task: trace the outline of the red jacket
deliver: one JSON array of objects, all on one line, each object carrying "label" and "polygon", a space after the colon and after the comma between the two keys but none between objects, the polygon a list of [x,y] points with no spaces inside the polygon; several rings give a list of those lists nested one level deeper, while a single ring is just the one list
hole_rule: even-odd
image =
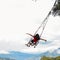
[{"label": "red jacket", "polygon": [[36,42],[37,42],[37,37],[36,39],[35,35],[33,41]]}]

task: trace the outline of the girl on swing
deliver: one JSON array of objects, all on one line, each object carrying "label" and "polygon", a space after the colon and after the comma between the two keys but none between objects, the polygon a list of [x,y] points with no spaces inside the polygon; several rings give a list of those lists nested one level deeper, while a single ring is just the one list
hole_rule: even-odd
[{"label": "girl on swing", "polygon": [[41,40],[47,41],[48,40],[43,39],[38,35],[40,34],[35,34],[34,36],[28,33],[26,33],[34,38],[32,39],[27,43],[29,44],[26,44],[29,48],[31,44],[32,47],[34,44],[34,49],[36,46],[40,39]]}]

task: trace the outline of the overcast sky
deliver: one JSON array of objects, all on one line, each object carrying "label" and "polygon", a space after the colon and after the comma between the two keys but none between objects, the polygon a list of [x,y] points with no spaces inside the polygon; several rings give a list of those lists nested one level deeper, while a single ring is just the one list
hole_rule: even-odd
[{"label": "overcast sky", "polygon": [[[48,51],[54,51],[56,49],[60,48],[60,18],[59,16],[53,17],[52,14],[49,18],[49,20],[47,24],[43,34],[42,37],[43,38],[47,39],[47,43],[41,41],[39,45],[35,48],[31,47],[29,48],[25,46],[25,43],[29,42],[26,40],[30,37],[25,34],[28,33],[34,34],[34,33],[40,25],[41,23],[47,15],[48,13],[51,9],[55,1],[56,0],[37,0],[37,2],[35,2],[31,0],[0,0],[0,53],[4,53],[6,51],[10,51],[14,50],[12,51],[17,51],[29,53],[40,53],[38,52],[42,53]],[[40,34],[40,31],[39,32]]]}]

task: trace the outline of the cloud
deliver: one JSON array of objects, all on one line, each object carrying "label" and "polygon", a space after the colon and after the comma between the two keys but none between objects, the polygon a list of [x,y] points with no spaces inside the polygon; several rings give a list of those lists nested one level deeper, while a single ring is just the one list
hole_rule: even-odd
[{"label": "cloud", "polygon": [[10,54],[8,51],[0,50],[0,54]]},{"label": "cloud", "polygon": [[55,40],[53,41],[48,44],[44,44],[40,43],[36,48],[30,47],[23,49],[20,51],[23,52],[32,54],[36,54],[43,53],[49,51],[51,53],[58,49],[59,47],[60,49],[60,41],[59,40]]}]

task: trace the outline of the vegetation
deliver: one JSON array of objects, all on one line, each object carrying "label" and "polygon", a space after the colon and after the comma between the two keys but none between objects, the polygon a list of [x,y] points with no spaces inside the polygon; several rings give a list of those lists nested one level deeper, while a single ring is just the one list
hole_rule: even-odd
[{"label": "vegetation", "polygon": [[60,60],[60,56],[56,57],[48,57],[44,56],[39,60]]}]

